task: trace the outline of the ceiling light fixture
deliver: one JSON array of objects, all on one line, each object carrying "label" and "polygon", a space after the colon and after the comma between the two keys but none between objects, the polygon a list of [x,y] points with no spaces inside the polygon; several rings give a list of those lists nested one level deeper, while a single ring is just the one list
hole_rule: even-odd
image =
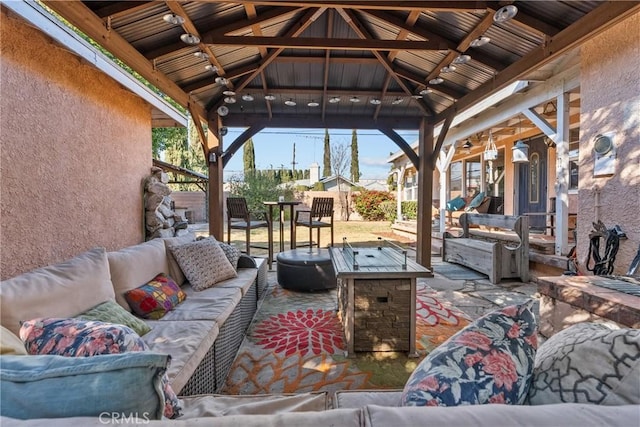
[{"label": "ceiling light fixture", "polygon": [[469,154],[473,145],[468,137],[467,139],[463,145],[462,146],[462,147],[465,151],[466,154]]},{"label": "ceiling light fixture", "polygon": [[437,85],[443,83],[444,81],[441,77],[437,77],[430,80],[429,79],[429,84],[433,85]]},{"label": "ceiling light fixture", "polygon": [[442,68],[441,67],[441,72],[444,73],[448,73],[452,72],[456,70],[456,67],[453,65],[449,65]]},{"label": "ceiling light fixture", "polygon": [[432,92],[432,90],[428,88],[426,88],[422,89],[419,93],[420,95],[424,96]]},{"label": "ceiling light fixture", "polygon": [[419,94],[414,94],[410,96],[413,98],[416,99],[422,99],[423,96]]},{"label": "ceiling light fixture", "polygon": [[508,21],[515,17],[519,9],[514,5],[506,5],[497,10],[493,17],[493,21],[496,23],[503,23]]},{"label": "ceiling light fixture", "polygon": [[226,78],[219,76],[215,78],[214,81],[216,84],[225,85],[229,82],[228,81]]},{"label": "ceiling light fixture", "polygon": [[309,107],[318,107],[320,104],[314,100],[313,100],[306,105]]},{"label": "ceiling light fixture", "polygon": [[223,117],[229,114],[229,108],[223,105],[219,107],[218,108],[216,111],[217,111],[218,115]]},{"label": "ceiling light fixture", "polygon": [[359,103],[360,101],[360,99],[356,96],[354,96],[350,98],[350,102],[355,103]]},{"label": "ceiling light fixture", "polygon": [[336,96],[329,98],[329,103],[336,104],[334,103],[339,103],[341,100],[341,98],[337,96]]},{"label": "ceiling light fixture", "polygon": [[168,23],[174,25],[182,25],[185,21],[186,20],[182,17],[173,13],[170,13],[163,15],[163,20]]},{"label": "ceiling light fixture", "polygon": [[268,101],[274,101],[276,98],[276,96],[272,94],[268,94],[264,96],[264,99]]},{"label": "ceiling light fixture", "polygon": [[224,92],[223,90],[223,95],[228,96],[234,96],[237,94],[234,91],[230,90],[225,90]]},{"label": "ceiling light fixture", "polygon": [[470,44],[471,47],[480,47],[485,45],[489,43],[491,40],[488,36],[482,35],[472,41]]},{"label": "ceiling light fixture", "polygon": [[462,54],[458,56],[451,62],[454,64],[464,64],[468,63],[471,59],[471,56],[467,54]]},{"label": "ceiling light fixture", "polygon": [[381,100],[377,98],[374,98],[370,100],[370,103],[374,105],[379,105],[383,102]]},{"label": "ceiling light fixture", "polygon": [[206,71],[210,71],[216,73],[218,72],[218,68],[214,65],[210,64],[205,65],[205,67]]},{"label": "ceiling light fixture", "polygon": [[236,103],[236,98],[232,96],[227,96],[229,97],[225,97],[224,100],[225,103],[232,104]]},{"label": "ceiling light fixture", "polygon": [[399,97],[398,97],[396,98],[392,101],[393,106],[394,105],[398,105],[402,103],[403,101],[403,99]]},{"label": "ceiling light fixture", "polygon": [[250,94],[243,94],[242,96],[242,100],[249,102],[253,101],[255,97]]},{"label": "ceiling light fixture", "polygon": [[194,56],[195,56],[198,58],[203,59],[205,60],[209,58],[209,55],[206,53],[202,51],[196,51],[198,52],[194,52]]},{"label": "ceiling light fixture", "polygon": [[290,106],[292,107],[297,105],[297,103],[291,98],[283,103],[286,104],[284,105]]},{"label": "ceiling light fixture", "polygon": [[[528,152],[530,147],[520,139],[518,139],[512,148],[512,163],[528,163],[529,161]],[[518,129],[518,134],[521,135],[521,119],[518,115],[519,124]]]},{"label": "ceiling light fixture", "polygon": [[185,43],[189,45],[195,45],[199,43],[200,43],[200,38],[197,36],[193,34],[189,33],[185,33],[180,36],[181,40]]}]

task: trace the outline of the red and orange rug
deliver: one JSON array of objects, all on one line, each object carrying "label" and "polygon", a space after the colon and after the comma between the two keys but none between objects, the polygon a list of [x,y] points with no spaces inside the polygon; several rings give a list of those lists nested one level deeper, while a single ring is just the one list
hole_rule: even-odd
[{"label": "red and orange rug", "polygon": [[271,286],[264,298],[241,346],[221,394],[247,394],[284,393],[356,389],[401,388],[424,355],[469,323],[468,316],[447,302],[438,299],[434,290],[423,284],[417,284],[417,320],[416,347],[421,354],[421,358],[408,358],[406,354],[397,352],[356,353],[356,357],[344,357],[345,345],[341,324],[337,314],[337,300],[336,291],[304,293],[285,290],[276,284]]}]

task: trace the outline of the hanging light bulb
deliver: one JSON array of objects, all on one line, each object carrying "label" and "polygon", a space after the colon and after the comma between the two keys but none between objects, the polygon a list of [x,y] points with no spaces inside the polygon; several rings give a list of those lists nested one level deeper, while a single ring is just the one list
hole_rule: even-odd
[{"label": "hanging light bulb", "polygon": [[[512,148],[512,163],[528,163],[529,159],[528,154],[529,146],[520,139],[518,139]],[[518,129],[519,129],[518,133],[521,134],[521,120],[519,116],[519,125]]]},{"label": "hanging light bulb", "polygon": [[480,47],[485,45],[489,43],[491,40],[488,36],[482,35],[472,41],[470,44],[471,47]]},{"label": "hanging light bulb", "polygon": [[463,145],[462,146],[462,147],[465,151],[466,154],[469,154],[473,145],[468,137],[467,139]]}]

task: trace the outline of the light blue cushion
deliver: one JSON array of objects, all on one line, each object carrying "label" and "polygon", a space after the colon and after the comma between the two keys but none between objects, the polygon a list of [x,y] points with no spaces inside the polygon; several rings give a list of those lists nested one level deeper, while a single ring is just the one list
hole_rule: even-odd
[{"label": "light blue cushion", "polygon": [[465,201],[459,196],[457,196],[457,197],[451,200],[446,203],[446,210],[449,211],[455,211],[459,210],[465,206]]},{"label": "light blue cushion", "polygon": [[0,415],[16,419],[60,418],[86,416],[99,416],[103,412],[124,414],[141,420],[148,419],[161,419],[165,407],[162,378],[169,364],[170,356],[151,352],[133,352],[124,354],[102,355],[91,357],[69,357],[48,355],[38,356],[3,356],[0,360]]},{"label": "light blue cushion", "polygon": [[474,197],[468,205],[465,210],[469,211],[476,208],[481,204],[485,197],[485,193],[484,192],[480,192]]}]

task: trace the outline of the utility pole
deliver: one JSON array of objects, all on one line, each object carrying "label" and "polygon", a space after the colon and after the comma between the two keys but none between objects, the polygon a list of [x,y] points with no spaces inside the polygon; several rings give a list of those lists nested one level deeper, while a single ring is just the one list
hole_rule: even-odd
[{"label": "utility pole", "polygon": [[294,141],[293,146],[293,150],[292,167],[292,171],[295,177],[296,164],[297,164],[295,156],[296,154],[296,146]]}]

